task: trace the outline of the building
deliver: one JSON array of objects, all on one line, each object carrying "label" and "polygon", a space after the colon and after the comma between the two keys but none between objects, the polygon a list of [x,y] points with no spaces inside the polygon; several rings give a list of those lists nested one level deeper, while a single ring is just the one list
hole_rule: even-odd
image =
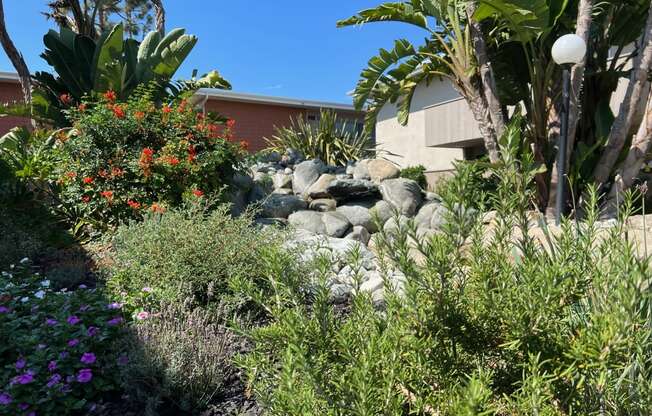
[{"label": "building", "polygon": [[[291,120],[303,116],[307,121],[318,122],[321,109],[329,109],[335,111],[342,122],[346,121],[351,125],[355,123],[362,124],[364,114],[355,110],[352,105],[278,97],[249,94],[213,89],[202,89],[197,93],[202,99],[202,104],[207,111],[218,113],[235,120],[235,138],[248,142],[250,151],[254,152],[265,148],[265,138],[273,136],[275,127],[288,126]],[[0,102],[5,103],[22,101],[22,94],[17,74],[12,73],[0,72]],[[28,119],[16,117],[0,117],[0,136],[16,126],[28,124]]]}]

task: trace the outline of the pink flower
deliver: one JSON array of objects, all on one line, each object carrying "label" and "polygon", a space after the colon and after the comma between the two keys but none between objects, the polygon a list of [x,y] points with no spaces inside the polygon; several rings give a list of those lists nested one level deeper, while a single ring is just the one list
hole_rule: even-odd
[{"label": "pink flower", "polygon": [[78,372],[76,379],[78,383],[87,383],[91,381],[93,377],[92,370],[90,369],[83,369]]},{"label": "pink flower", "polygon": [[74,315],[67,318],[67,322],[71,325],[75,325],[81,322],[81,319]]},{"label": "pink flower", "polygon": [[154,290],[150,287],[143,287],[142,290],[143,292],[148,293],[153,291]]},{"label": "pink flower", "polygon": [[91,353],[84,353],[82,356],[80,361],[83,363],[88,365],[91,364],[95,363],[96,359],[96,358],[95,354]]},{"label": "pink flower", "polygon": [[149,312],[145,311],[140,311],[136,316],[137,319],[140,320],[144,320],[148,319],[150,315]]}]

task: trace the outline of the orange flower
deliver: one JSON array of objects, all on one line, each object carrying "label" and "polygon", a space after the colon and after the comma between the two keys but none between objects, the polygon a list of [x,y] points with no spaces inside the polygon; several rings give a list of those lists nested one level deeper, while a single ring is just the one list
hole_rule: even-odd
[{"label": "orange flower", "polygon": [[66,172],[65,176],[69,178],[74,178],[78,175],[77,174],[76,172],[69,171],[71,172]]},{"label": "orange flower", "polygon": [[150,158],[151,159],[154,153],[153,149],[149,148],[145,148],[142,150],[142,154]]},{"label": "orange flower", "polygon": [[236,121],[233,119],[229,119],[228,121],[227,119],[226,125],[228,129],[233,129],[235,127]]},{"label": "orange flower", "polygon": [[193,162],[195,160],[196,156],[196,151],[195,146],[191,144],[191,145],[188,146],[188,160],[189,162]]},{"label": "orange flower", "polygon": [[110,90],[104,93],[104,97],[107,101],[112,102],[113,102],[117,99],[115,91]]},{"label": "orange flower", "polygon": [[112,106],[112,111],[113,109],[114,116],[121,119],[125,117],[125,113],[123,108],[117,104]]},{"label": "orange flower", "polygon": [[80,105],[79,103],[78,109],[80,112],[84,112],[86,109],[86,105],[85,103],[81,103]]},{"label": "orange flower", "polygon": [[127,202],[127,203],[132,209],[137,210],[141,208],[141,204],[137,202],[130,199]]},{"label": "orange flower", "polygon": [[89,203],[91,199],[90,196],[86,195],[83,195],[85,196],[81,196],[83,197],[81,198],[84,203]]},{"label": "orange flower", "polygon": [[68,94],[61,94],[59,97],[60,101],[65,105],[69,105],[72,101],[72,97]]},{"label": "orange flower", "polygon": [[168,105],[164,105],[162,108],[162,112],[168,114],[166,113],[170,113],[172,111],[170,107]]},{"label": "orange flower", "polygon": [[198,189],[196,189],[192,191],[192,192],[194,196],[199,198],[203,196],[204,194],[204,192]]},{"label": "orange flower", "polygon": [[154,152],[151,148],[144,148],[141,153],[139,162],[139,166],[143,171],[144,177],[149,177],[151,174],[151,164],[153,160],[153,156]]},{"label": "orange flower", "polygon": [[249,146],[249,144],[248,142],[243,140],[244,141],[240,141],[240,148],[243,150],[248,150]]},{"label": "orange flower", "polygon": [[84,177],[83,179],[83,183],[89,185],[87,184],[92,184],[94,182],[94,178],[92,177]]},{"label": "orange flower", "polygon": [[179,164],[179,159],[175,157],[171,156],[169,157],[167,157],[167,163],[171,165],[171,166],[175,166]]},{"label": "orange flower", "polygon": [[200,112],[201,113],[197,113],[196,116],[197,120],[199,121],[203,120],[205,116],[204,115],[204,114]]},{"label": "orange flower", "polygon": [[120,177],[124,175],[124,171],[118,167],[112,167],[111,174],[114,177]]},{"label": "orange flower", "polygon": [[135,111],[134,113],[134,117],[138,120],[141,120],[145,117],[145,113],[142,111]]},{"label": "orange flower", "polygon": [[161,206],[157,203],[153,203],[150,208],[152,212],[159,213],[163,213],[165,212],[165,208]]},{"label": "orange flower", "polygon": [[108,200],[112,200],[113,196],[113,191],[108,190],[106,191],[102,191],[100,194],[100,195]]}]

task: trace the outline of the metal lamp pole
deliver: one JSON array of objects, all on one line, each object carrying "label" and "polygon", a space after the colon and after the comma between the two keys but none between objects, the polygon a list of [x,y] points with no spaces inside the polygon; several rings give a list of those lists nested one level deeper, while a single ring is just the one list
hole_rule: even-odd
[{"label": "metal lamp pole", "polygon": [[566,187],[566,163],[569,123],[570,101],[570,71],[571,65],[564,65],[563,70],[563,87],[562,98],[561,131],[558,152],[558,160],[557,162],[558,176],[556,206],[556,224],[559,225],[564,212],[566,197],[565,193]]}]

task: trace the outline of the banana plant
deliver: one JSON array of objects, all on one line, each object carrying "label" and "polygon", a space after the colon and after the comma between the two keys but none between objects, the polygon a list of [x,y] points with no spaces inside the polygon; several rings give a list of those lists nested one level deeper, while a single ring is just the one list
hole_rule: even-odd
[{"label": "banana plant", "polygon": [[113,90],[121,101],[127,99],[139,86],[150,85],[156,97],[162,99],[189,91],[192,87],[201,88],[206,87],[230,89],[230,84],[214,71],[199,79],[195,79],[185,82],[172,82],[172,78],[197,43],[197,36],[186,34],[184,29],[175,29],[164,35],[157,31],[152,31],[140,43],[133,39],[124,39],[124,29],[121,23],[101,35],[96,41],[84,35],[77,34],[66,28],[61,28],[59,32],[51,30],[44,36],[45,51],[41,56],[54,70],[54,75],[47,72],[38,72],[33,76],[36,87],[34,103],[35,112],[53,121],[55,125],[63,126],[67,123],[63,111],[72,104],[79,103],[84,97]]}]

